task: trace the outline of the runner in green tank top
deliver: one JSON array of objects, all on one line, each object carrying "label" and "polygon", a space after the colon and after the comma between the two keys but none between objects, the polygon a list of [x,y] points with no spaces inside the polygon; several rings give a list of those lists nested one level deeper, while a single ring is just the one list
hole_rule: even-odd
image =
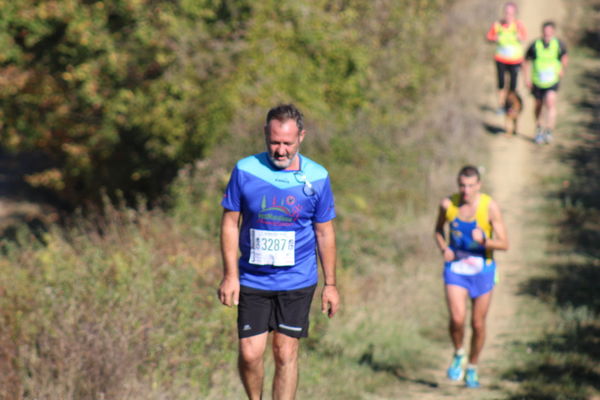
[{"label": "runner in green tank top", "polygon": [[[538,39],[531,44],[526,54],[524,69],[525,82],[535,98],[534,114],[536,125],[536,135],[534,140],[537,144],[550,143],[556,123],[556,99],[560,81],[564,74],[568,61],[567,52],[563,42],[555,37],[555,31],[556,27],[554,22],[548,21],[542,25],[542,38]],[[545,114],[542,119],[542,113],[545,109]]]}]

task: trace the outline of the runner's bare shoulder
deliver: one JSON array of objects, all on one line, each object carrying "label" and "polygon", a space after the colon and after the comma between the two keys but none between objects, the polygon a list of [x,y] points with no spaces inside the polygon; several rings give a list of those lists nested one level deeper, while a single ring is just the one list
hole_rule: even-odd
[{"label": "runner's bare shoulder", "polygon": [[446,210],[450,207],[451,203],[451,202],[450,198],[446,197],[447,198],[443,198],[440,203],[440,207],[445,210]]}]

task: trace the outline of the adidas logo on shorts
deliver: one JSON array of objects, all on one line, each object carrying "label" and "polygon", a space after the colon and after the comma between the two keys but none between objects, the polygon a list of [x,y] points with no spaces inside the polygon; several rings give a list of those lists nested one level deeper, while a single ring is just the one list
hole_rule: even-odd
[{"label": "adidas logo on shorts", "polygon": [[250,325],[248,324],[247,324],[243,326],[242,330],[244,331],[248,331],[252,329]]}]

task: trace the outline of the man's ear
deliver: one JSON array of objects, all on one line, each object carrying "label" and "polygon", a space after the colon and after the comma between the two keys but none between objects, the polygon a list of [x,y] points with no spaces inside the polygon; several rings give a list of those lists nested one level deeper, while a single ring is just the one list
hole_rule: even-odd
[{"label": "man's ear", "polygon": [[299,132],[299,138],[300,144],[304,139],[306,131],[303,128],[303,130]]}]

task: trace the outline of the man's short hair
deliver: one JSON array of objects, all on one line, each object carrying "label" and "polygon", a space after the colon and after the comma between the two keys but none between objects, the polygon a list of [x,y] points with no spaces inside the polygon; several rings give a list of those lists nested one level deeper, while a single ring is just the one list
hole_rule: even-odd
[{"label": "man's short hair", "polygon": [[550,20],[546,21],[542,24],[542,29],[546,28],[547,27],[553,27],[551,28],[556,29],[556,23],[554,21]]},{"label": "man's short hair", "polygon": [[303,129],[303,114],[292,104],[282,104],[277,106],[270,109],[267,114],[266,121],[266,128],[269,129],[269,125],[270,121],[274,119],[279,121],[284,122],[291,119],[295,121],[300,133]]},{"label": "man's short hair", "polygon": [[458,174],[458,178],[463,177],[471,177],[476,176],[478,181],[480,180],[480,174],[478,168],[472,165],[466,165],[461,168]]}]

